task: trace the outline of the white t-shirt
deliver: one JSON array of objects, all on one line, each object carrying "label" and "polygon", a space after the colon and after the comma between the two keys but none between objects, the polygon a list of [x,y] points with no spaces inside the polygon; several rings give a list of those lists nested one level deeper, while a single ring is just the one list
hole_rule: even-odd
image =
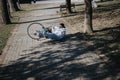
[{"label": "white t-shirt", "polygon": [[66,33],[66,28],[60,28],[56,26],[54,27],[52,27],[52,33],[56,34],[60,39],[64,37]]}]

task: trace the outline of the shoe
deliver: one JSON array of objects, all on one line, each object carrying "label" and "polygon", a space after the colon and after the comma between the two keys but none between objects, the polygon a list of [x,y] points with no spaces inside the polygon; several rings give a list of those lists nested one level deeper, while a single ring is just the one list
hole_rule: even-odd
[{"label": "shoe", "polygon": [[37,33],[34,33],[35,36],[37,36]]},{"label": "shoe", "polygon": [[39,32],[39,38],[44,38],[44,37],[43,33]]}]

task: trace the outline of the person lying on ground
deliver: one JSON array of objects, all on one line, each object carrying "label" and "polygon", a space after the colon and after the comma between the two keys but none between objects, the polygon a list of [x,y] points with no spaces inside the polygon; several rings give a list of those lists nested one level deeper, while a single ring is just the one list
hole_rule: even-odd
[{"label": "person lying on ground", "polygon": [[65,37],[66,33],[66,28],[64,24],[62,23],[61,22],[59,26],[54,26],[50,28],[45,28],[44,31],[39,33],[39,37],[42,38],[52,39],[55,40],[59,40]]}]

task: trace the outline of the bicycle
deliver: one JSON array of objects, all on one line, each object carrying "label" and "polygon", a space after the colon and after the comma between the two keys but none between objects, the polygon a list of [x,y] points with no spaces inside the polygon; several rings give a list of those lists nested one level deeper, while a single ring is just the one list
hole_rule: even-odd
[{"label": "bicycle", "polygon": [[51,27],[53,26],[49,27],[45,27],[40,23],[32,23],[28,26],[27,31],[27,33],[29,37],[35,40],[40,40],[40,38],[44,38],[49,39],[58,40],[62,39],[65,35],[66,33],[66,29],[63,23],[59,23],[61,24],[59,26],[55,26]]},{"label": "bicycle", "polygon": [[47,27],[46,29],[41,23],[31,23],[27,28],[27,33],[29,37],[35,40],[39,40],[40,38],[40,33],[44,33],[42,32],[47,31]]}]

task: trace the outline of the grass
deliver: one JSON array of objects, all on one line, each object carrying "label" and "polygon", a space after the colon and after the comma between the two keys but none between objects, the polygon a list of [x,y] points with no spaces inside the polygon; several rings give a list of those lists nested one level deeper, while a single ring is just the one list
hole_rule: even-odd
[{"label": "grass", "polygon": [[[48,5],[46,4],[41,5],[43,4],[31,4],[33,5],[29,4],[21,4],[21,11],[13,12],[11,14],[12,18],[11,19],[12,22],[18,22],[20,18],[20,17],[24,17],[26,13],[28,13],[32,10],[36,9],[40,9],[43,5]],[[15,24],[11,24],[7,25],[0,24],[0,55],[3,51],[3,47],[4,48],[8,40],[11,35],[11,33],[15,27]]]},{"label": "grass", "polygon": [[[85,35],[86,38],[87,36],[87,42],[92,41],[95,46],[96,47],[98,48],[93,50],[96,51],[96,50],[100,51],[102,55],[103,54],[107,56],[108,57],[110,62],[115,62],[119,67],[120,61],[120,34],[119,36],[120,32],[120,14],[119,16],[120,12],[120,0],[117,0],[115,1],[98,2],[97,4],[98,6],[97,8],[93,10],[93,27],[94,31],[97,31],[94,34],[90,35]],[[67,17],[63,18],[72,26],[70,27],[75,29],[74,30],[73,32],[75,33],[79,32],[83,32],[84,25],[83,27],[84,19],[84,9],[85,5],[78,5],[80,6],[76,6],[76,11],[78,14],[74,16]]]},{"label": "grass", "polygon": [[[15,27],[15,24],[10,24],[6,25],[0,24],[1,25],[0,28],[0,54],[2,54],[4,48],[8,40],[11,35],[11,33]],[[17,21],[18,22],[21,15],[21,14],[24,15],[25,13],[25,11],[16,11],[18,12],[13,12],[11,13],[12,19],[11,17],[11,22],[16,22]]]},{"label": "grass", "polygon": [[22,4],[21,7],[23,10],[27,11],[39,9],[43,7],[44,5],[48,5],[46,4]]},{"label": "grass", "polygon": [[[120,11],[120,1],[109,1],[107,2],[97,3],[98,7],[99,8],[94,9],[93,12],[93,28],[96,29],[107,27],[110,27],[115,26],[115,25],[120,23],[120,15],[119,17]],[[70,17],[66,18],[65,19],[74,26],[79,25],[79,27],[83,27],[84,19],[84,9],[85,5],[79,5],[81,6],[76,6],[76,12],[79,13],[75,16]]]},{"label": "grass", "polygon": [[13,24],[9,24],[11,25],[6,25],[0,26],[0,53],[1,55],[2,51],[6,44],[8,39],[11,34],[11,32],[13,29],[15,25]]},{"label": "grass", "polygon": [[[11,33],[15,27],[15,24],[11,24],[3,25],[5,24],[0,24],[0,54],[2,54],[4,47],[5,47],[8,40],[11,35]],[[11,13],[12,17],[11,20],[12,22],[17,21],[19,21],[20,14],[23,12],[19,11],[17,12],[13,12]],[[18,16],[18,14],[19,14],[19,15]]]}]

